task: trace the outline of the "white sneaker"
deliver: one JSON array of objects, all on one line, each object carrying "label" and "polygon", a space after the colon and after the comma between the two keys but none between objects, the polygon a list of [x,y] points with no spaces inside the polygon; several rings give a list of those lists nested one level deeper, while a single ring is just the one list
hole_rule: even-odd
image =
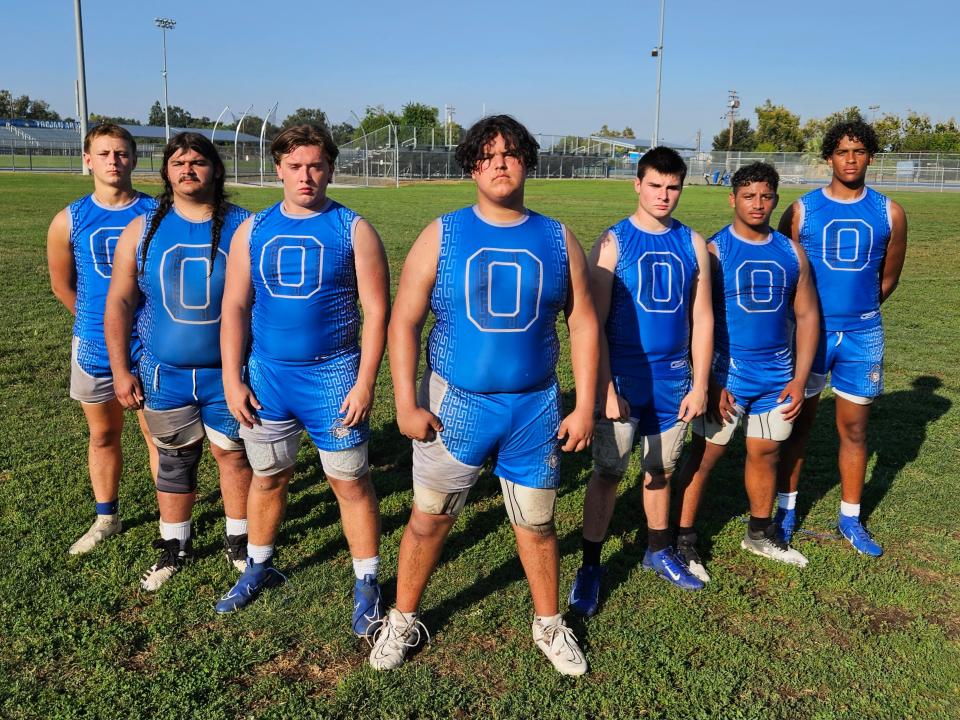
[{"label": "white sneaker", "polygon": [[182,549],[179,540],[174,539],[168,540],[159,539],[153,541],[152,547],[161,551],[160,557],[157,562],[153,565],[141,576],[140,587],[144,590],[150,592],[156,591],[184,566],[193,561],[192,545],[190,539]]},{"label": "white sneaker", "polygon": [[70,546],[67,554],[78,555],[86,553],[92,550],[110,536],[116,535],[122,531],[122,523],[117,515],[106,517],[98,517],[83,536]]},{"label": "white sneaker", "polygon": [[803,568],[808,564],[808,559],[802,554],[780,539],[776,533],[777,525],[771,525],[769,533],[761,533],[753,534],[748,530],[744,538],[741,542],[741,548],[754,554],[772,559],[781,562]]},{"label": "white sneaker", "polygon": [[558,672],[565,675],[578,676],[585,674],[587,670],[587,663],[583,653],[572,630],[564,624],[562,616],[558,616],[555,622],[544,625],[539,620],[535,620],[532,626],[532,632],[535,643],[544,653]]},{"label": "white sneaker", "polygon": [[387,616],[378,622],[379,626],[372,633],[372,648],[369,658],[370,665],[377,670],[390,670],[399,667],[405,660],[408,650],[418,645],[422,637],[421,628],[429,643],[430,637],[426,628],[415,616],[411,621],[407,622],[399,611],[393,608]]}]

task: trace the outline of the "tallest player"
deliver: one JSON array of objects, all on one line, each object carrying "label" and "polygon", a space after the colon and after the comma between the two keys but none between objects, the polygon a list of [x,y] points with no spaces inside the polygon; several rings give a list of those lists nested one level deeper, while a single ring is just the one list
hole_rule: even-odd
[{"label": "tallest player", "polygon": [[821,338],[806,391],[808,398],[783,451],[778,480],[778,519],[785,538],[788,542],[795,525],[795,499],[807,440],[828,373],[836,398],[836,421],[839,438],[839,469],[842,492],[838,529],[858,552],[873,556],[882,555],[882,548],[860,522],[859,514],[867,461],[866,432],[871,402],[882,392],[884,336],[880,307],[897,286],[905,258],[907,229],[906,215],[900,205],[865,185],[867,169],[878,148],[876,133],[866,122],[842,122],[829,129],[824,138],[821,154],[833,170],[829,185],[804,195],[791,206],[781,219],[779,230],[801,244],[809,259],[822,310]]}]

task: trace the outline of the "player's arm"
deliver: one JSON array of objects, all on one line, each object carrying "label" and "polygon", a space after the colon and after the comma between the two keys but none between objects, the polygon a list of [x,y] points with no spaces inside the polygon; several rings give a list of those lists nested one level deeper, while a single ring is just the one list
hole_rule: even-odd
[{"label": "player's arm", "polygon": [[801,214],[799,201],[794,201],[783,214],[779,220],[777,231],[796,242],[799,242],[800,220]]},{"label": "player's arm", "polygon": [[105,305],[104,331],[116,396],[123,407],[129,410],[141,409],[143,403],[143,392],[139,381],[130,369],[130,342],[133,320],[140,297],[136,252],[139,239],[143,231],[144,216],[139,216],[130,222],[122,232],[118,240],[113,259],[111,278]]},{"label": "player's arm", "polygon": [[436,220],[423,230],[409,251],[402,270],[388,328],[389,363],[393,382],[398,427],[405,437],[428,442],[443,430],[441,421],[426,408],[420,408],[417,403],[416,381],[422,332],[429,308],[429,300],[435,283],[440,241],[440,221]]},{"label": "player's arm", "polygon": [[880,302],[882,303],[891,295],[898,285],[904,263],[907,243],[907,220],[903,207],[891,200],[891,233],[881,271],[881,289]]},{"label": "player's arm", "polygon": [[[719,384],[713,376],[712,368],[709,368],[708,376],[707,402],[705,410],[707,416],[717,421],[733,422],[735,411],[735,398],[727,389]],[[711,296],[713,279],[718,276],[720,272],[719,258],[715,244],[709,242],[706,246],[711,278]]]},{"label": "player's arm", "polygon": [[70,241],[69,213],[65,208],[55,216],[49,227],[47,235],[47,254],[48,268],[52,291],[57,298],[72,314],[76,315],[76,286],[77,282],[75,261]]},{"label": "player's arm", "polygon": [[261,406],[251,389],[242,379],[242,370],[248,345],[252,297],[252,286],[250,272],[249,240],[253,217],[249,217],[242,222],[233,235],[227,261],[224,290],[222,299],[220,337],[222,374],[225,396],[230,413],[244,426],[250,428],[258,421],[256,412]]},{"label": "player's arm", "polygon": [[591,445],[593,431],[593,411],[596,400],[597,372],[599,357],[599,335],[598,320],[591,293],[589,270],[584,252],[574,234],[566,229],[566,241],[568,260],[568,283],[569,291],[565,311],[571,346],[571,363],[574,377],[576,400],[575,409],[561,422],[557,435],[560,440],[566,439],[561,449],[565,451],[580,451]]},{"label": "player's arm", "polygon": [[626,399],[617,394],[610,367],[608,339],[605,330],[612,299],[614,273],[618,259],[618,248],[613,232],[605,231],[597,240],[588,257],[588,264],[591,282],[591,291],[598,320],[599,334],[599,361],[597,375],[597,397],[604,409],[604,415],[607,419],[625,421],[630,417],[630,406]]},{"label": "player's arm", "polygon": [[804,392],[820,336],[820,320],[819,305],[815,288],[811,275],[808,259],[799,243],[791,241],[799,260],[799,275],[793,305],[796,322],[795,341],[796,354],[794,376],[781,392],[778,399],[781,403],[789,397],[791,403],[783,411],[784,419],[791,422],[799,415],[804,398]]},{"label": "player's arm", "polygon": [[709,381],[713,351],[713,331],[714,323],[712,299],[711,265],[705,241],[698,233],[692,232],[692,239],[698,265],[697,277],[692,292],[692,323],[690,352],[693,374],[693,383],[690,391],[683,399],[679,408],[678,419],[687,422],[704,413],[706,409]]},{"label": "player's arm", "polygon": [[347,427],[355,426],[368,418],[373,404],[376,381],[386,342],[386,334],[390,310],[389,287],[389,270],[384,247],[376,230],[366,220],[360,219],[356,225],[353,242],[358,294],[363,314],[363,324],[361,334],[361,354],[357,381],[348,393],[339,411],[344,414],[342,424]]}]

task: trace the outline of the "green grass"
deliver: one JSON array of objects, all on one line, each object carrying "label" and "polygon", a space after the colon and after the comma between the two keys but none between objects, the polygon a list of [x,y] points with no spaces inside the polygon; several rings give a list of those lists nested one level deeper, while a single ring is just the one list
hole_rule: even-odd
[{"label": "green grass", "polygon": [[[645,541],[635,470],[623,484],[604,558],[609,569],[601,614],[572,624],[588,653],[592,672],[578,681],[557,676],[530,641],[531,606],[494,477],[485,473],[457,525],[424,600],[422,611],[435,641],[397,672],[379,675],[364,664],[368,648],[349,634],[351,569],[334,499],[312,448],[304,445],[280,543],[280,562],[291,582],[236,616],[215,617],[212,603],[235,579],[220,551],[223,520],[213,463],[205,459],[195,514],[199,561],[153,596],[138,591],[137,577],[150,563],[158,515],[141,442],[132,422],[123,436],[128,457],[120,494],[126,532],[87,557],[69,558],[64,550],[90,523],[92,510],[85,465],[86,429],[80,409],[67,395],[70,319],[48,290],[43,246],[47,224],[56,211],[90,187],[82,178],[4,174],[0,176],[0,325],[0,533],[4,550],[0,574],[0,717],[131,718],[345,717],[692,718],[956,718],[960,705],[960,502],[960,431],[958,349],[960,206],[953,195],[910,193],[896,195],[910,218],[910,245],[902,284],[884,310],[887,324],[887,394],[877,401],[870,429],[871,456],[863,508],[887,552],[881,560],[864,559],[839,542],[800,536],[799,547],[811,560],[804,572],[766,562],[740,552],[743,450],[739,440],[716,473],[702,515],[702,537],[714,580],[701,594],[682,594],[639,568]],[[364,214],[382,233],[396,284],[404,253],[424,224],[443,212],[473,201],[470,184],[423,185],[389,189],[336,189],[330,194]],[[392,421],[392,397],[386,371],[381,373],[370,454],[383,517],[383,579],[392,600],[398,542],[410,508],[410,449]],[[635,196],[629,183],[532,181],[528,185],[528,206],[563,219],[588,248],[603,228],[632,210]],[[825,395],[798,503],[807,529],[827,532],[838,510],[832,397]],[[566,594],[579,560],[580,515],[590,458],[585,454],[565,458],[557,521],[563,555],[561,593]],[[727,194],[721,189],[690,187],[676,215],[707,235],[728,222]],[[234,200],[255,210],[277,199],[277,190],[237,189]],[[564,358],[561,381],[570,390],[570,372]],[[784,190],[783,208],[799,192]]]}]

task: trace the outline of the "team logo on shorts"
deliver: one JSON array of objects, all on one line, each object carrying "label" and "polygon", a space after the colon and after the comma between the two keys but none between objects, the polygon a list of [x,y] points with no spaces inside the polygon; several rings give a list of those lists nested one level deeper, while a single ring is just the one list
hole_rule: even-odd
[{"label": "team logo on shorts", "polygon": [[339,440],[347,437],[350,433],[350,428],[346,427],[342,425],[341,421],[337,420],[331,428],[330,431],[334,437],[334,438]]},{"label": "team logo on shorts", "polygon": [[878,384],[881,379],[881,367],[878,365],[874,365],[870,370],[867,375],[868,380],[873,384]]},{"label": "team logo on shorts", "polygon": [[551,452],[546,459],[545,462],[551,469],[556,469],[559,465],[559,455],[555,452]]}]

